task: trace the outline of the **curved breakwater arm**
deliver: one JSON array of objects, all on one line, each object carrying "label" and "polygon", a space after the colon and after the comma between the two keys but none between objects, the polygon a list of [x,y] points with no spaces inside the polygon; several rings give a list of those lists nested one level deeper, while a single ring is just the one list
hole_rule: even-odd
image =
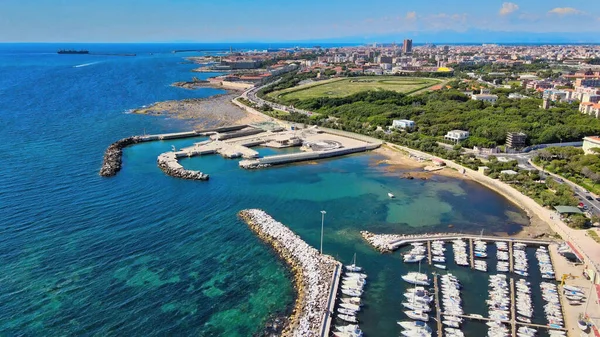
[{"label": "curved breakwater arm", "polygon": [[331,289],[336,284],[334,276],[342,265],[330,256],[320,254],[318,250],[310,246],[291,230],[281,223],[276,221],[264,211],[257,209],[249,209],[239,212],[239,217],[244,220],[253,231],[264,241],[269,244],[288,265],[295,278],[295,287],[298,294],[292,314],[287,325],[283,328],[282,336],[296,336],[300,337],[321,336],[328,336],[329,325],[324,323],[330,319],[332,305],[330,293],[338,289]]}]

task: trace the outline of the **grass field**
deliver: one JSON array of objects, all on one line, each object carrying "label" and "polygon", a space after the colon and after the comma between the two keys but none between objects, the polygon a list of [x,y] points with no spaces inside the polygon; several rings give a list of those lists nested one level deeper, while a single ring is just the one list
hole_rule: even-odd
[{"label": "grass field", "polygon": [[270,93],[268,97],[273,98],[277,98],[283,101],[287,101],[295,99],[303,100],[312,98],[323,97],[342,97],[369,90],[390,90],[409,94],[437,84],[441,82],[440,80],[428,78],[416,78],[392,76],[371,76],[367,77],[358,77],[337,79],[309,84]]}]

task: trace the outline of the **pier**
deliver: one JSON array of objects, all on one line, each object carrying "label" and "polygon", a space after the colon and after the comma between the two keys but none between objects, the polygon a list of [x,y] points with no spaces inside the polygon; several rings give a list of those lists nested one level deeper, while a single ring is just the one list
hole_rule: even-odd
[{"label": "pier", "polygon": [[329,292],[327,310],[324,314],[323,320],[323,324],[321,330],[320,337],[328,337],[331,330],[332,316],[336,302],[340,279],[343,272],[343,265],[339,262],[338,262],[332,278],[331,286]]},{"label": "pier", "polygon": [[475,260],[474,255],[474,251],[473,238],[469,238],[470,254],[470,265],[471,269],[474,269],[474,262]]},{"label": "pier", "polygon": [[432,265],[432,259],[431,244],[431,240],[428,240],[427,243],[428,259],[429,266],[430,265]]},{"label": "pier", "polygon": [[512,274],[514,271],[514,266],[513,247],[513,242],[511,241],[508,242],[509,258],[509,270]]},{"label": "pier", "polygon": [[[462,318],[476,320],[484,322],[494,321],[496,322],[500,322],[505,324],[512,325],[512,321],[492,319],[475,314],[462,314],[464,315],[456,314],[452,314],[451,316],[461,317]],[[549,330],[567,331],[567,328],[553,328],[549,326],[545,325],[515,321],[516,326],[522,325],[520,326],[526,326],[538,328],[543,328]],[[447,314],[442,312],[443,316]]]},{"label": "pier", "polygon": [[437,273],[434,273],[433,277],[434,289],[434,293],[435,305],[436,313],[437,331],[437,335],[438,337],[442,337],[443,328],[442,323],[441,315],[442,311],[441,310],[439,296],[438,277]]},{"label": "pier", "polygon": [[550,240],[531,239],[521,238],[511,238],[495,236],[484,236],[473,234],[449,233],[442,233],[415,235],[385,234],[376,234],[366,231],[361,231],[361,236],[378,251],[383,252],[392,252],[406,245],[409,245],[413,243],[424,243],[437,240],[444,241],[450,241],[458,239],[478,239],[484,241],[500,241],[509,243],[512,242],[521,242],[533,246],[548,245],[554,242]]},{"label": "pier", "polygon": [[257,209],[249,209],[238,212],[239,216],[261,240],[269,244],[272,248],[289,267],[294,276],[297,295],[293,311],[288,323],[282,329],[280,336],[328,336],[331,322],[330,313],[335,300],[341,269],[341,264],[329,255],[323,255],[316,249],[310,246],[286,226],[275,220],[264,211]]},{"label": "pier", "polygon": [[511,305],[510,310],[511,314],[511,318],[510,322],[512,334],[511,334],[513,337],[516,336],[516,321],[515,294],[515,290],[514,279],[510,277],[510,301]]}]

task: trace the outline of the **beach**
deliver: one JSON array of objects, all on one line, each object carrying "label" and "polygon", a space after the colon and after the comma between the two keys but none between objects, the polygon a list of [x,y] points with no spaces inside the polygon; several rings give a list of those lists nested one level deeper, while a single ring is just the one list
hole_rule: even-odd
[{"label": "beach", "polygon": [[263,117],[249,113],[232,103],[231,100],[239,95],[235,92],[199,99],[174,100],[155,103],[148,107],[140,108],[133,111],[134,114],[143,114],[161,116],[167,116],[180,119],[188,120],[196,129],[208,127],[216,127],[230,125],[255,123],[264,121]]},{"label": "beach", "polygon": [[424,168],[432,165],[430,161],[421,161],[405,152],[390,147],[384,144],[373,152],[386,157],[386,159],[375,162],[373,166],[385,165],[384,170],[389,174],[396,175],[401,178],[416,179],[422,179],[426,180],[436,175],[469,180],[472,179],[454,169],[447,167],[434,171],[424,171]]}]

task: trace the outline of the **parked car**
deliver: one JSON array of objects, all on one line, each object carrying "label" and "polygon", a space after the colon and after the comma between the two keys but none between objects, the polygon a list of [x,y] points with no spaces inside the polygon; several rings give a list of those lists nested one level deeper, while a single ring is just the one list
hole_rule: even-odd
[{"label": "parked car", "polygon": [[589,196],[585,196],[586,199],[590,201],[594,200],[593,199],[592,197],[588,195]]}]

